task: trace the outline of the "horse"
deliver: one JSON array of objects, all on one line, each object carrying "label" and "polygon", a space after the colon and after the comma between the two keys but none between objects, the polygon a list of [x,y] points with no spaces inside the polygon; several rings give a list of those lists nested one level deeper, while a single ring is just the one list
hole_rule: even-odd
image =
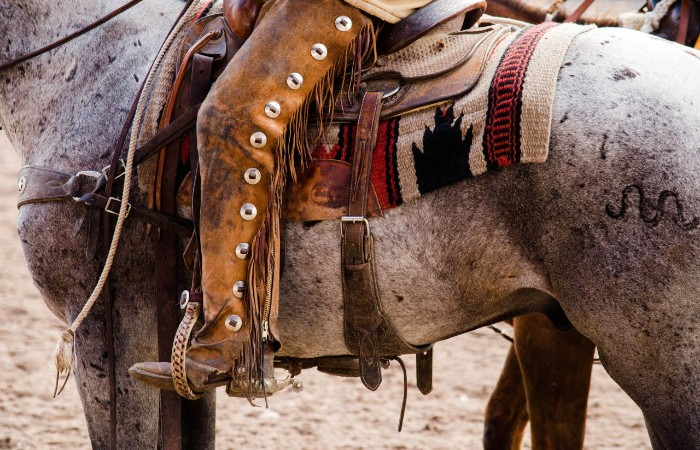
[{"label": "horse", "polygon": [[[575,330],[563,333],[535,314],[513,318],[514,333],[517,338],[505,361],[500,378],[485,410],[484,447],[488,449],[520,448],[525,427],[530,422],[533,448],[551,448],[555,442],[563,448],[583,448],[587,403],[593,359],[593,347],[587,339]],[[491,0],[488,4],[488,14],[534,23],[544,22],[549,12],[553,20],[562,20],[574,12],[578,4],[557,4],[547,1]],[[579,21],[586,22],[592,21],[600,26],[620,26],[622,13],[637,13],[641,2],[629,1],[616,3],[594,2]],[[651,34],[671,40],[676,40],[681,14],[681,2],[677,2],[668,14],[660,22],[660,28]],[[686,45],[692,46],[697,40],[700,20],[700,3],[690,2],[690,25]]]},{"label": "horse", "polygon": [[498,381],[489,399],[485,412],[483,444],[485,450],[512,449],[521,449],[526,425],[530,423],[531,444],[533,449],[563,448],[570,449],[583,448],[584,443],[587,406],[595,346],[575,329],[563,331],[554,327],[547,317],[534,313],[513,318],[513,343],[507,355]]},{"label": "horse", "polygon": [[[697,322],[698,270],[693,263],[700,250],[696,241],[700,134],[697,129],[700,88],[691,81],[700,68],[697,52],[627,30],[601,29],[579,35],[569,50],[557,84],[549,158],[547,163],[517,166],[450,185],[370,220],[374,233],[380,289],[388,316],[411,344],[428,344],[516,315],[538,312],[556,316],[561,307],[578,331],[598,347],[605,369],[642,409],[654,449],[700,447],[700,412]],[[178,6],[169,1],[152,0],[140,11],[132,11],[51,53],[1,74],[0,121],[25,162],[72,173],[105,167],[118,129]],[[281,355],[309,358],[344,354],[337,222],[329,221],[315,224],[291,224],[287,230],[287,253],[280,311]],[[154,447],[157,442],[158,393],[141,386],[124,376],[132,363],[156,357],[153,305],[153,254],[143,249],[148,238],[145,224],[130,219],[114,270],[115,302],[114,311],[118,382],[118,430],[121,446]],[[18,231],[32,277],[51,312],[66,322],[72,321],[92,288],[98,270],[85,260],[87,230],[73,231],[82,214],[67,203],[24,205],[19,212]],[[0,9],[0,34],[6,38],[2,57],[14,58],[68,30],[74,10],[96,17],[117,2],[65,4],[9,0]],[[105,385],[104,310],[97,309],[76,333],[77,364],[74,371],[94,447],[109,445],[109,396]],[[197,448],[213,447],[212,398],[201,407],[202,430]],[[138,202],[147,194],[134,186]]]}]

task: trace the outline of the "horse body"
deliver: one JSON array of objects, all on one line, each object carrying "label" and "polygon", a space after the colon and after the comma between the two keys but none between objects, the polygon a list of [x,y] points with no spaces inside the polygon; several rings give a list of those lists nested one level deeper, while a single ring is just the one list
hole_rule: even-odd
[{"label": "horse body", "polygon": [[[112,148],[134,97],[159,47],[182,5],[177,2],[149,1],[51,53],[0,74],[1,80],[0,121],[25,164],[31,164],[71,173],[86,169],[99,170],[109,164]],[[117,294],[113,316],[116,330],[119,423],[117,428],[123,445],[128,443],[136,448],[155,448],[157,441],[158,393],[122,376],[136,359],[156,356],[155,315],[152,300],[154,293],[152,252],[141,251],[148,242],[144,223],[129,221],[113,274]],[[97,263],[86,260],[86,231],[84,227],[74,238],[73,230],[82,213],[66,202],[23,206],[19,211],[18,231],[33,280],[51,311],[63,321],[70,322],[77,315],[95,284],[99,273]],[[0,4],[0,33],[4,38],[2,56],[3,61],[35,49],[73,30],[77,22],[88,23],[122,4],[119,0],[104,2],[56,2],[3,0]],[[77,362],[74,372],[87,419],[90,436],[95,448],[107,448],[109,444],[109,396],[105,339],[105,315],[103,306],[99,303],[76,335]]]},{"label": "horse body", "polygon": [[[606,369],[644,411],[656,448],[700,448],[699,340],[697,336],[699,280],[695,260],[700,248],[688,218],[700,213],[698,168],[700,87],[689,83],[700,67],[698,56],[679,46],[624,30],[595,30],[576,38],[559,75],[549,159],[545,164],[519,166],[451,185],[370,221],[375,240],[380,293],[389,316],[403,336],[414,345],[434,342],[507,317],[530,312],[556,313],[558,301],[576,327],[599,347]],[[1,75],[6,81],[0,85],[0,119],[26,162],[69,172],[103,168],[133,95],[179,6],[159,1],[147,15],[137,10],[47,56]],[[279,322],[284,355],[303,357],[344,354],[339,232],[337,222],[289,225]],[[130,219],[114,270],[119,422],[120,445],[154,447],[157,437],[157,393],[121,376],[132,363],[155,358],[153,259],[144,224]],[[85,229],[73,239],[71,231],[79,217],[70,204],[41,204],[21,207],[18,226],[29,268],[49,308],[63,320],[72,320],[93,286],[97,269],[85,260]],[[105,446],[109,434],[103,311],[98,309],[82,326],[77,337],[78,364],[75,371],[94,446]],[[0,29],[0,35],[9,36],[10,57],[36,46],[19,38],[34,35],[41,43],[51,39],[39,31],[64,29],[68,13],[36,1],[0,7],[0,24],[21,21],[22,27]],[[91,11],[108,6],[73,1],[72,10]],[[202,437],[200,445],[213,444],[213,434]]]}]

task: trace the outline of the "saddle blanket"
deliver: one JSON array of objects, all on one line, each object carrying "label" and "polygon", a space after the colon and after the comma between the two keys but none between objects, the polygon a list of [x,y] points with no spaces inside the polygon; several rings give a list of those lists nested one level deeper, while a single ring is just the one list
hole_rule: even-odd
[{"label": "saddle blanket", "polygon": [[[383,211],[417,198],[422,194],[461,180],[480,175],[490,169],[496,169],[519,163],[541,163],[547,160],[552,116],[552,107],[558,74],[569,46],[578,35],[596,27],[571,24],[544,23],[517,30],[507,36],[495,47],[488,60],[481,79],[468,94],[450,104],[381,121],[373,156],[371,181]],[[311,152],[314,159],[322,158],[351,161],[356,128],[355,124],[334,124],[326,128]]]}]

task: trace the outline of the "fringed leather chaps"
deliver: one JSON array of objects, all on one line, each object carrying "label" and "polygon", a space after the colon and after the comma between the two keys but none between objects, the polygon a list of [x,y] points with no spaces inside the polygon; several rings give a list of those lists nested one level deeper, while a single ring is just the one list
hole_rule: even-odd
[{"label": "fringed leather chaps", "polygon": [[[197,127],[201,184],[200,230],[204,326],[198,331],[186,353],[186,375],[192,390],[202,392],[232,379],[229,391],[252,391],[262,371],[264,349],[279,347],[276,321],[279,295],[280,249],[280,217],[286,180],[296,178],[294,166],[308,158],[306,130],[310,105],[320,112],[331,97],[334,81],[356,57],[374,50],[374,31],[371,21],[357,9],[340,0],[277,0],[266,12],[248,40],[234,57],[212,88],[199,113]],[[159,373],[152,382],[162,388],[163,365],[152,370]],[[140,364],[140,380],[148,382],[149,366]]]}]

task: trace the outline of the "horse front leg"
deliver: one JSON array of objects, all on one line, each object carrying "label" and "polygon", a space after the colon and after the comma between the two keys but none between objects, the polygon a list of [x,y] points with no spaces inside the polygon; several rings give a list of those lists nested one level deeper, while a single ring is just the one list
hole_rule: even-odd
[{"label": "horse front leg", "polygon": [[528,416],[526,396],[521,372],[514,346],[511,346],[498,382],[489,399],[485,413],[485,426],[483,440],[484,450],[520,450],[525,428],[528,422]]},{"label": "horse front leg", "polygon": [[567,331],[560,331],[554,327],[546,316],[539,314],[529,314],[514,318],[515,348],[523,378],[531,424],[532,449],[579,449],[583,448],[588,397],[594,350],[593,343],[574,329]]}]

